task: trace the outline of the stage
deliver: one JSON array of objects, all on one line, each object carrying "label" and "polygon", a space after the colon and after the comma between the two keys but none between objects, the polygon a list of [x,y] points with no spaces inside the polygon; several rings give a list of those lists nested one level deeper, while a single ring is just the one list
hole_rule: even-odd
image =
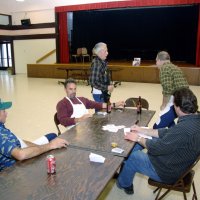
[{"label": "stage", "polygon": [[[132,66],[132,61],[111,61],[107,63],[112,72],[113,71],[112,75],[113,81],[137,82],[150,83],[159,83],[159,72],[158,68],[155,64],[155,61],[142,61],[140,66]],[[68,77],[72,77],[76,79],[81,79],[81,76],[77,77],[76,78],[75,74],[82,74],[86,75],[85,71],[89,71],[91,63],[89,62],[86,63],[78,62],[77,63],[59,64],[27,64],[27,77],[50,78],[59,78],[64,79]],[[200,67],[196,67],[195,65],[183,62],[173,62],[174,64],[179,66],[184,73],[190,85],[200,85]]]}]

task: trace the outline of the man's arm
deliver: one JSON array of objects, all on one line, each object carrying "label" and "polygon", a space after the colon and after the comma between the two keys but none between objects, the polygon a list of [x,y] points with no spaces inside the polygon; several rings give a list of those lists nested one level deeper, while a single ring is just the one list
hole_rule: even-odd
[{"label": "man's arm", "polygon": [[164,95],[163,93],[163,98],[161,108],[160,106],[160,110],[163,110],[166,106],[170,99],[171,95]]},{"label": "man's arm", "polygon": [[146,148],[146,139],[141,137],[136,133],[134,132],[129,132],[131,133],[127,133],[124,137],[124,139],[129,140],[135,142],[137,142],[141,145]]},{"label": "man's arm", "polygon": [[150,136],[158,138],[159,137],[158,132],[158,130],[156,129],[150,129],[142,128],[136,125],[135,125],[131,127],[131,130],[132,132],[126,134],[124,138],[128,140],[130,140],[134,142],[137,142],[144,147],[147,148],[146,143],[147,140],[144,138],[138,135],[138,133],[142,133],[147,135]]},{"label": "man's arm", "polygon": [[162,103],[160,107],[161,110],[163,110],[166,106],[170,99],[171,94],[172,96],[173,88],[173,84],[174,86],[173,81],[174,83],[173,78],[170,68],[166,67],[162,67],[160,71],[160,81],[162,86],[163,92],[162,90],[163,98]]},{"label": "man's arm", "polygon": [[146,135],[158,138],[159,137],[158,133],[158,129],[155,129],[143,128],[139,126],[135,125],[134,124],[131,128],[131,131],[138,133],[142,133]]},{"label": "man's arm", "polygon": [[27,159],[34,157],[51,150],[64,147],[67,147],[68,143],[66,140],[60,138],[56,138],[49,143],[44,145],[36,145],[32,146],[33,143],[29,143],[32,145],[30,146],[22,149],[20,148],[14,148],[11,153],[12,156],[16,159],[21,161]]},{"label": "man's arm", "polygon": [[71,118],[72,113],[73,115],[73,110],[72,106],[67,99],[64,99],[59,102],[58,103],[56,107],[57,111],[57,117],[61,125],[66,126],[64,127],[68,126],[75,125],[75,119],[73,118]]}]

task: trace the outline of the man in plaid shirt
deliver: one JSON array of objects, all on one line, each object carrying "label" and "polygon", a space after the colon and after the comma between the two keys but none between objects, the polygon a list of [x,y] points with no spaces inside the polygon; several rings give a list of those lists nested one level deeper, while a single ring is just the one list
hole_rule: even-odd
[{"label": "man in plaid shirt", "polygon": [[173,95],[172,97],[173,92],[179,89],[184,88],[189,88],[188,82],[187,81],[181,69],[176,66],[170,62],[170,57],[169,53],[165,51],[162,51],[157,54],[156,63],[160,71],[160,82],[162,87],[162,91],[163,97],[162,104],[160,108],[160,117],[153,127],[155,129],[167,127],[170,127],[174,125],[174,120],[177,116],[174,110],[173,101]]},{"label": "man in plaid shirt", "polygon": [[105,102],[106,104],[106,99],[105,95],[107,94],[111,94],[112,90],[113,92],[114,87],[111,83],[109,70],[108,69],[106,60],[108,53],[107,45],[104,43],[100,42],[95,45],[93,49],[93,54],[97,56],[93,59],[91,66],[91,71],[89,80],[92,87],[92,91],[94,100],[98,102]]}]

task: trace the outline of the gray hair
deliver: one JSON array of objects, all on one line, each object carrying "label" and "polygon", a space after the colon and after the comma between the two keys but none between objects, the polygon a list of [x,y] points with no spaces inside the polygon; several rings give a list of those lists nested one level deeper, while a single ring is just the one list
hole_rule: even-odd
[{"label": "gray hair", "polygon": [[64,87],[66,88],[68,84],[73,83],[76,85],[76,80],[72,78],[67,78],[69,79],[66,79],[64,83]]},{"label": "gray hair", "polygon": [[99,52],[106,46],[108,45],[102,42],[100,42],[98,43],[94,46],[93,51],[92,49],[93,54],[98,55]]},{"label": "gray hair", "polygon": [[169,60],[170,62],[170,56],[168,52],[164,51],[160,51],[159,53],[158,51],[157,58],[158,59],[162,61],[168,61]]}]

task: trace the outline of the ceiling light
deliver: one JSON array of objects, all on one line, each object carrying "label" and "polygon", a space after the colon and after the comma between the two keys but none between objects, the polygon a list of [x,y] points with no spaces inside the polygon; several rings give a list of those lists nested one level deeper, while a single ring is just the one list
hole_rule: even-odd
[{"label": "ceiling light", "polygon": [[17,0],[15,1],[23,2],[25,0]]}]

